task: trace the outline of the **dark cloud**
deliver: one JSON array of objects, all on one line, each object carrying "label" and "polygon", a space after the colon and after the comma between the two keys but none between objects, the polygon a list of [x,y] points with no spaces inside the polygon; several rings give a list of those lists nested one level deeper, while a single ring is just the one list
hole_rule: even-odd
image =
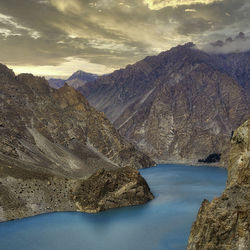
[{"label": "dark cloud", "polygon": [[226,53],[242,52],[250,50],[250,34],[246,34],[242,32],[240,32],[237,36],[233,37],[229,37],[223,41],[221,40],[217,40],[217,41],[206,45],[203,49],[208,52],[211,53],[221,54]]},{"label": "dark cloud", "polygon": [[58,66],[74,58],[85,60],[82,67],[84,71],[84,66],[92,63],[94,67],[103,66],[102,71],[110,71],[116,68],[123,67],[128,63],[132,63],[148,55],[156,54],[173,46],[187,42],[192,41],[201,46],[212,41],[234,35],[240,31],[248,32],[250,19],[250,5],[248,0],[226,0],[222,1],[202,0],[195,4],[193,0],[182,1],[186,5],[182,5],[176,0],[147,1],[143,0],[98,0],[94,1],[88,0],[0,0],[0,61],[13,66],[22,66],[26,65],[35,66]]}]

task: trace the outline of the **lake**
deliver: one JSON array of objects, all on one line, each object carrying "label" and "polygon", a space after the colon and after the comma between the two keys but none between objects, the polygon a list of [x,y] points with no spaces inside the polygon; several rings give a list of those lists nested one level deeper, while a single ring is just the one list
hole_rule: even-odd
[{"label": "lake", "polygon": [[180,165],[167,165],[161,164],[156,167],[140,170],[141,173],[148,183],[152,191],[155,196],[154,200],[144,205],[132,207],[109,210],[98,214],[91,214],[72,212],[67,212],[46,214],[14,221],[0,223],[0,250],[6,250],[113,250],[184,250],[186,247],[191,226],[196,217],[198,210],[203,199],[212,200],[214,197],[219,196],[225,187],[228,172],[224,169],[215,167],[199,167]]}]

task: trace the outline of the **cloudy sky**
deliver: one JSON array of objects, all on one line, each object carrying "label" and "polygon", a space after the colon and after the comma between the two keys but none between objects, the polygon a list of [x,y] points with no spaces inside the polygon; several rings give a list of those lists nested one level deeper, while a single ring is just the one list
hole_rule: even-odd
[{"label": "cloudy sky", "polygon": [[95,0],[0,0],[0,62],[6,64],[17,73],[28,72],[38,75],[66,77],[78,69],[99,74],[108,73],[144,58],[148,55],[153,55],[177,45],[192,41],[201,47],[210,42],[220,39],[224,39],[230,36],[234,36],[241,31],[249,35],[250,11],[250,0]]}]

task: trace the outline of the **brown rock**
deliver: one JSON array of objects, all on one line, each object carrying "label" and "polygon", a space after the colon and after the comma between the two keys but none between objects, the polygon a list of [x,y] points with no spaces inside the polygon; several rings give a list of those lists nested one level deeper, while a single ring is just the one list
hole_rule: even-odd
[{"label": "brown rock", "polygon": [[25,170],[19,167],[15,167],[11,169],[5,167],[1,167],[0,184],[0,222],[15,219],[27,217],[43,213],[63,211],[79,211],[93,213],[113,208],[143,204],[154,198],[146,182],[141,176],[137,170],[127,167],[110,170],[100,169],[86,180],[69,178],[47,173],[40,173],[34,169]]},{"label": "brown rock", "polygon": [[142,204],[148,201],[153,199],[153,195],[152,195],[148,186],[145,180],[141,176],[139,172],[131,168],[126,167],[111,171],[105,170],[103,169],[98,171],[85,181],[81,185],[76,188],[74,200],[80,211],[93,212],[97,212],[108,209],[113,208],[125,206],[137,205]]},{"label": "brown rock", "polygon": [[228,169],[228,179],[226,188],[222,195],[218,198],[215,198],[210,204],[206,199],[202,204],[191,230],[187,249],[192,250],[214,249],[223,250],[249,249],[250,245],[250,120],[248,120],[235,131],[231,141],[232,147],[230,153],[230,163]]}]

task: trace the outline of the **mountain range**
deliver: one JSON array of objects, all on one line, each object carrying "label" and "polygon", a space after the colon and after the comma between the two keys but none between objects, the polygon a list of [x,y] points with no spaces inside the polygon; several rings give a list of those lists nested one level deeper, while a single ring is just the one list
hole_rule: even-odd
[{"label": "mountain range", "polygon": [[229,148],[229,141],[233,130],[250,117],[250,51],[245,52],[224,54],[208,53],[199,49],[192,43],[175,47],[156,56],[149,56],[138,62],[123,69],[117,70],[108,75],[99,77],[94,81],[86,83],[83,87],[77,88],[97,110],[103,111],[118,130],[120,134],[138,146],[138,148],[156,160],[165,162],[196,163],[199,159],[203,159],[212,154],[222,154],[221,165],[226,165]]}]

